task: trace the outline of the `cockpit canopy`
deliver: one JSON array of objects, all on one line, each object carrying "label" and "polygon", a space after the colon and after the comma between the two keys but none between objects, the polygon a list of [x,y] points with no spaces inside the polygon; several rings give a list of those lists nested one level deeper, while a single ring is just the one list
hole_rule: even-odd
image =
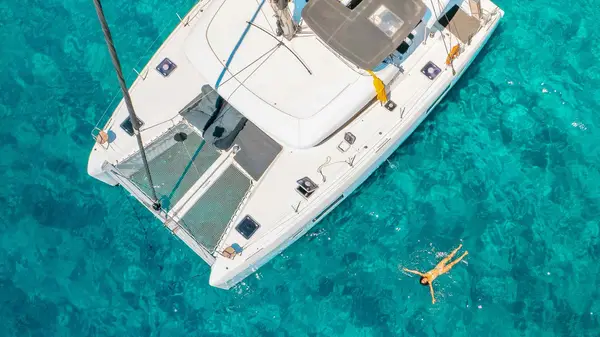
[{"label": "cockpit canopy", "polygon": [[419,0],[352,0],[347,5],[335,0],[310,0],[303,10],[302,15],[305,22],[314,32],[321,39],[342,56],[362,69],[373,69],[392,53],[411,32],[423,17],[426,11],[426,6]]}]

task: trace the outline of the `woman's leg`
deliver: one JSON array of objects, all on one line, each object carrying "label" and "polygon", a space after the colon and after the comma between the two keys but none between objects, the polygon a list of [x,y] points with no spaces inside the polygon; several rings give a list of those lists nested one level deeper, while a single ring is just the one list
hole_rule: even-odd
[{"label": "woman's leg", "polygon": [[462,247],[462,244],[460,244],[460,245],[443,259],[439,262],[437,266],[442,266],[447,264],[456,254]]},{"label": "woman's leg", "polygon": [[444,273],[448,272],[451,268],[459,262],[466,256],[468,255],[468,251],[465,251],[459,258],[453,261],[449,264],[444,267],[444,269],[443,273]]}]

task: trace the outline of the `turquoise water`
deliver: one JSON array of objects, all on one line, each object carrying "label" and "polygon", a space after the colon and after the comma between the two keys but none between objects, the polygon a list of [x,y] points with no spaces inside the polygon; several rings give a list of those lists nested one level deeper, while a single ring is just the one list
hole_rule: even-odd
[{"label": "turquoise water", "polygon": [[[361,188],[309,234],[230,292],[208,287],[208,268],[184,245],[120,192],[86,176],[86,161],[92,142],[88,133],[118,88],[91,1],[6,1],[0,2],[3,71],[0,75],[0,178],[4,184],[0,199],[4,208],[0,215],[0,336],[600,336],[598,293],[599,269],[600,164],[599,63],[599,33],[594,12],[600,5],[600,0],[562,2],[497,0],[507,14],[485,50],[449,95],[406,143]],[[174,12],[186,13],[193,1],[115,1],[104,4],[127,75],[154,38],[164,39],[177,20]],[[452,249],[461,242],[470,253],[467,259],[435,282],[439,302],[432,306],[427,289],[398,269],[404,266],[423,270],[433,265],[440,253]]]}]

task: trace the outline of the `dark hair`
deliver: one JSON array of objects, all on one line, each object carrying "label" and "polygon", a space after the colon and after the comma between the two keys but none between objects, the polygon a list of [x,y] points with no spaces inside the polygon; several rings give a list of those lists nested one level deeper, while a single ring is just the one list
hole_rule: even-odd
[{"label": "dark hair", "polygon": [[[428,286],[429,285],[429,281],[426,279],[428,278],[422,277],[421,276],[420,281],[419,283],[424,286]],[[424,281],[426,282],[423,282]]]}]

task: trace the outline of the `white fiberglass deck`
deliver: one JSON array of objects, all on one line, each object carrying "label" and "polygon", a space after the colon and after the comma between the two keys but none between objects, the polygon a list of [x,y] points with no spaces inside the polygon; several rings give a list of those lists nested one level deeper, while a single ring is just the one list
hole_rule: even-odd
[{"label": "white fiberglass deck", "polygon": [[[343,111],[347,116],[344,125],[321,145],[305,149],[299,149],[284,145],[271,151],[268,163],[257,176],[244,169],[241,163],[254,155],[263,145],[255,146],[254,137],[247,137],[249,146],[220,152],[214,157],[209,147],[201,149],[205,159],[198,163],[198,172],[188,181],[184,179],[180,185],[182,195],[177,191],[172,197],[178,206],[170,204],[176,220],[167,219],[165,225],[212,265],[211,284],[223,288],[230,287],[303,234],[361,183],[422,121],[462,74],[488,39],[502,14],[492,2],[481,0],[489,18],[454,62],[456,77],[445,63],[447,48],[440,32],[430,39],[424,25],[418,28],[414,44],[401,63],[402,71],[390,64],[379,73],[389,89],[388,97],[398,105],[392,112],[375,102],[362,109],[348,105]],[[132,97],[140,118],[149,126],[158,125],[142,132],[146,145],[161,140],[167,130],[184,120],[178,113],[199,94],[202,86],[208,83],[182,52],[193,27],[201,21],[192,16],[188,26],[179,26],[151,61],[149,75],[145,80],[138,79],[132,90]],[[93,169],[102,160],[118,167],[121,161],[135,151],[135,139],[120,130],[119,123],[127,117],[124,107],[120,105],[108,126],[116,135],[116,139],[107,150],[96,145],[89,162]],[[162,156],[151,157],[151,166],[167,168],[170,158],[189,158],[175,165],[178,171],[183,170],[200,140],[192,135],[183,149],[180,143],[164,152]],[[245,215],[249,215],[261,225],[254,235],[247,240],[234,227]],[[219,252],[234,243],[243,247],[244,253],[232,260],[216,254],[208,258],[197,248],[200,244],[210,253]],[[307,176],[320,186],[308,199],[296,192],[296,180]],[[164,78],[151,68],[165,57],[170,58],[179,66],[171,76]],[[441,67],[441,72],[433,81],[422,74],[421,69],[429,61]],[[338,150],[346,131],[356,136],[356,142],[345,151]],[[266,67],[263,71],[280,72],[283,77],[276,85],[286,87],[287,80],[292,81],[285,69]],[[375,96],[370,77],[361,75],[369,85],[365,92],[371,99]],[[129,176],[141,186],[144,181],[139,170]],[[163,99],[159,91],[177,92],[174,99]],[[166,183],[175,185],[181,175],[174,173]],[[161,195],[171,195],[172,189],[159,187]],[[296,39],[311,39],[310,30],[306,29],[302,32],[308,35]],[[154,213],[162,219],[168,209]],[[315,93],[309,90],[296,95],[306,94],[303,99],[310,100],[306,93]],[[455,43],[459,40],[445,29]],[[352,91],[344,91],[342,95],[352,95]],[[235,107],[243,113],[244,109]]]},{"label": "white fiberglass deck", "polygon": [[[254,190],[251,197],[240,214],[251,214],[263,227],[248,241],[235,231],[230,231],[221,244],[220,249],[235,243],[241,244],[250,258],[228,259],[218,256],[211,275],[211,284],[226,287],[235,283],[236,269],[251,264],[260,264],[258,256],[275,247],[283,245],[281,237],[295,239],[303,234],[312,225],[298,226],[298,224],[313,224],[318,221],[351,191],[355,188],[420,124],[463,73],[483,46],[496,26],[502,12],[498,12],[497,17],[482,28],[454,63],[457,74],[453,75],[450,67],[445,67],[446,49],[439,33],[415,50],[414,54],[403,62],[404,73],[396,78],[391,86],[389,98],[399,105],[393,112],[377,104],[373,104],[336,135],[318,147],[308,150],[284,150],[267,175]],[[296,180],[306,175],[320,186],[308,201],[296,192]],[[421,69],[429,60],[442,67],[442,72],[432,81],[421,73]],[[357,137],[356,143],[347,151],[343,153],[336,148],[343,142],[344,132],[350,132]],[[233,283],[226,282],[233,279]]]}]

